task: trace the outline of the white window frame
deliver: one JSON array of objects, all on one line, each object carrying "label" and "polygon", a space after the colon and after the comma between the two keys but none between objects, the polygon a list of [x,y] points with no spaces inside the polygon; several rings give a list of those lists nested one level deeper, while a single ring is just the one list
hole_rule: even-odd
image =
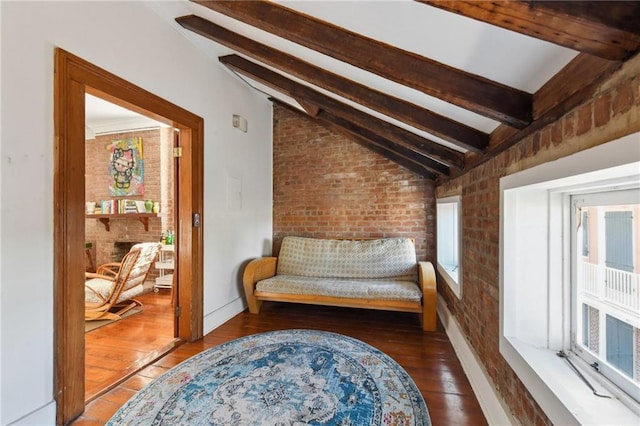
[{"label": "white window frame", "polygon": [[453,293],[460,299],[462,296],[462,282],[461,241],[461,220],[462,212],[461,197],[458,195],[442,198],[436,200],[437,244],[437,267],[438,271]]},{"label": "white window frame", "polygon": [[[637,188],[622,190],[606,190],[609,188],[601,188],[604,190],[595,192],[589,191],[572,194],[571,211],[571,229],[577,230],[575,211],[578,207],[599,205],[600,206],[638,204],[640,200]],[[631,395],[635,396],[636,400],[640,400],[640,394],[635,383],[629,378],[608,365],[606,361],[606,354],[602,354],[600,358],[576,342],[580,336],[571,335],[571,350],[584,359],[586,363],[591,364],[595,362],[599,364],[599,370],[621,388]],[[582,318],[582,313],[577,310],[582,308],[577,305],[577,296],[572,294],[572,308],[576,314],[572,316],[572,330],[576,330],[578,321]],[[637,321],[627,317],[621,312],[613,317],[630,325],[635,328],[639,327]],[[604,254],[604,216],[601,220],[599,237],[602,241],[598,245],[599,252]],[[577,256],[572,252],[571,260],[572,278],[577,281]],[[571,245],[582,253],[581,247],[578,247],[578,232],[571,232]],[[604,322],[607,312],[600,309],[600,322]],[[602,351],[606,347],[605,342],[601,340]],[[640,186],[640,181],[635,183]],[[574,281],[573,286],[578,284]]]},{"label": "white window frame", "polygon": [[[640,408],[620,391],[614,399],[598,398],[557,353],[570,349],[571,294],[570,229],[570,193],[577,188],[585,189],[588,184],[593,191],[604,186],[624,185],[630,181],[640,182],[640,132],[596,147],[504,177],[500,182],[501,205],[500,228],[500,352],[553,424],[638,424],[640,420]],[[608,393],[607,382],[577,357],[570,355],[572,361],[588,379],[603,393]]]}]

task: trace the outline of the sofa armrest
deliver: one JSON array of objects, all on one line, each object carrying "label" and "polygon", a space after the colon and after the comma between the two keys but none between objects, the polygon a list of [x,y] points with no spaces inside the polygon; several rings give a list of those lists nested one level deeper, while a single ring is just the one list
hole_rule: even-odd
[{"label": "sofa armrest", "polygon": [[275,276],[276,275],[277,257],[265,257],[251,260],[245,268],[243,276],[243,284],[246,298],[250,313],[259,313],[261,302],[254,297],[255,286],[258,281]]},{"label": "sofa armrest", "polygon": [[423,311],[422,316],[423,331],[435,331],[437,327],[436,313],[437,297],[436,277],[434,268],[431,262],[425,261],[418,262],[419,278],[419,283],[422,293],[422,307]]}]

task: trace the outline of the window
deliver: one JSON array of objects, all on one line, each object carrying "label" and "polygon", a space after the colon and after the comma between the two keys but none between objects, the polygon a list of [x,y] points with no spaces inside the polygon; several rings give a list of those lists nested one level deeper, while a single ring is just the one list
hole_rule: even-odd
[{"label": "window", "polygon": [[605,214],[605,227],[606,255],[607,253],[606,266],[623,271],[633,271],[632,244],[632,211],[607,211]]},{"label": "window", "polygon": [[[577,230],[572,246],[572,251],[575,255],[575,273],[572,288],[573,304],[582,308],[574,310],[571,349],[589,364],[595,366],[606,377],[627,393],[640,401],[640,343],[637,338],[640,334],[640,276],[634,266],[639,255],[635,253],[633,241],[640,241],[640,189],[616,190],[571,195],[571,205],[576,217],[583,219],[572,228]],[[585,256],[582,249],[578,255],[578,247],[584,247],[583,238],[590,238],[591,252]],[[593,220],[584,220],[585,216]]]},{"label": "window", "polygon": [[[640,410],[638,381],[638,324],[640,312],[637,308],[619,308],[609,300],[594,304],[593,298],[578,296],[581,288],[576,279],[594,271],[578,266],[598,258],[600,269],[629,274],[622,268],[637,267],[637,246],[640,241],[635,235],[628,244],[626,214],[609,216],[609,236],[606,235],[605,211],[631,211],[626,206],[640,203],[637,195],[632,203],[618,199],[602,203],[587,203],[579,211],[572,197],[584,199],[597,193],[633,193],[640,185],[640,132],[590,149],[504,177],[500,181],[501,204],[500,263],[500,353],[553,424],[640,424]],[[623,301],[631,293],[639,300],[638,290],[630,291],[607,278],[607,285],[591,288]],[[599,393],[611,395],[613,399],[598,398],[566,361],[557,355],[561,351],[568,354],[569,359]],[[601,282],[589,277],[583,286]],[[601,212],[591,208],[597,204],[605,205]],[[638,220],[632,208],[632,228]],[[622,266],[618,269],[607,266],[606,261]],[[596,362],[599,371],[591,367]]]},{"label": "window", "polygon": [[437,199],[437,264],[438,270],[448,285],[457,297],[460,299],[462,290],[462,279],[460,263],[460,227],[461,205],[459,196]]},{"label": "window", "polygon": [[622,373],[629,378],[633,378],[634,373],[637,369],[638,360],[634,358],[633,342],[634,328],[630,325],[612,316],[606,315],[606,361],[611,364],[614,368]]}]

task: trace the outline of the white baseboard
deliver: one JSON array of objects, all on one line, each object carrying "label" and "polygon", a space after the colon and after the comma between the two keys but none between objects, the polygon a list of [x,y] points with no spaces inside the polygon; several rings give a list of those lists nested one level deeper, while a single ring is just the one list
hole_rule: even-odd
[{"label": "white baseboard", "polygon": [[246,303],[242,297],[238,297],[225,305],[204,316],[203,333],[205,335],[221,325],[241,312],[246,308]]},{"label": "white baseboard", "polygon": [[438,295],[437,306],[438,315],[467,376],[489,425],[514,425],[518,424],[506,407],[506,405],[493,386],[491,380],[475,352],[464,336],[455,318],[451,314],[442,298]]},{"label": "white baseboard", "polygon": [[56,403],[53,401],[20,418],[14,421],[7,423],[7,425],[16,426],[41,426],[54,425],[56,418]]}]

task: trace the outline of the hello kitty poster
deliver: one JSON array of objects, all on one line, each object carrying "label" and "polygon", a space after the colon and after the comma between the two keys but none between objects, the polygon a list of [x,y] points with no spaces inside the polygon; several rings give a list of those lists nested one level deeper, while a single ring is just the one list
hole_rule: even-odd
[{"label": "hello kitty poster", "polygon": [[109,192],[110,196],[121,196],[144,195],[144,166],[143,161],[142,138],[131,138],[113,141],[107,148],[110,153],[110,160],[108,171],[110,177]]}]

